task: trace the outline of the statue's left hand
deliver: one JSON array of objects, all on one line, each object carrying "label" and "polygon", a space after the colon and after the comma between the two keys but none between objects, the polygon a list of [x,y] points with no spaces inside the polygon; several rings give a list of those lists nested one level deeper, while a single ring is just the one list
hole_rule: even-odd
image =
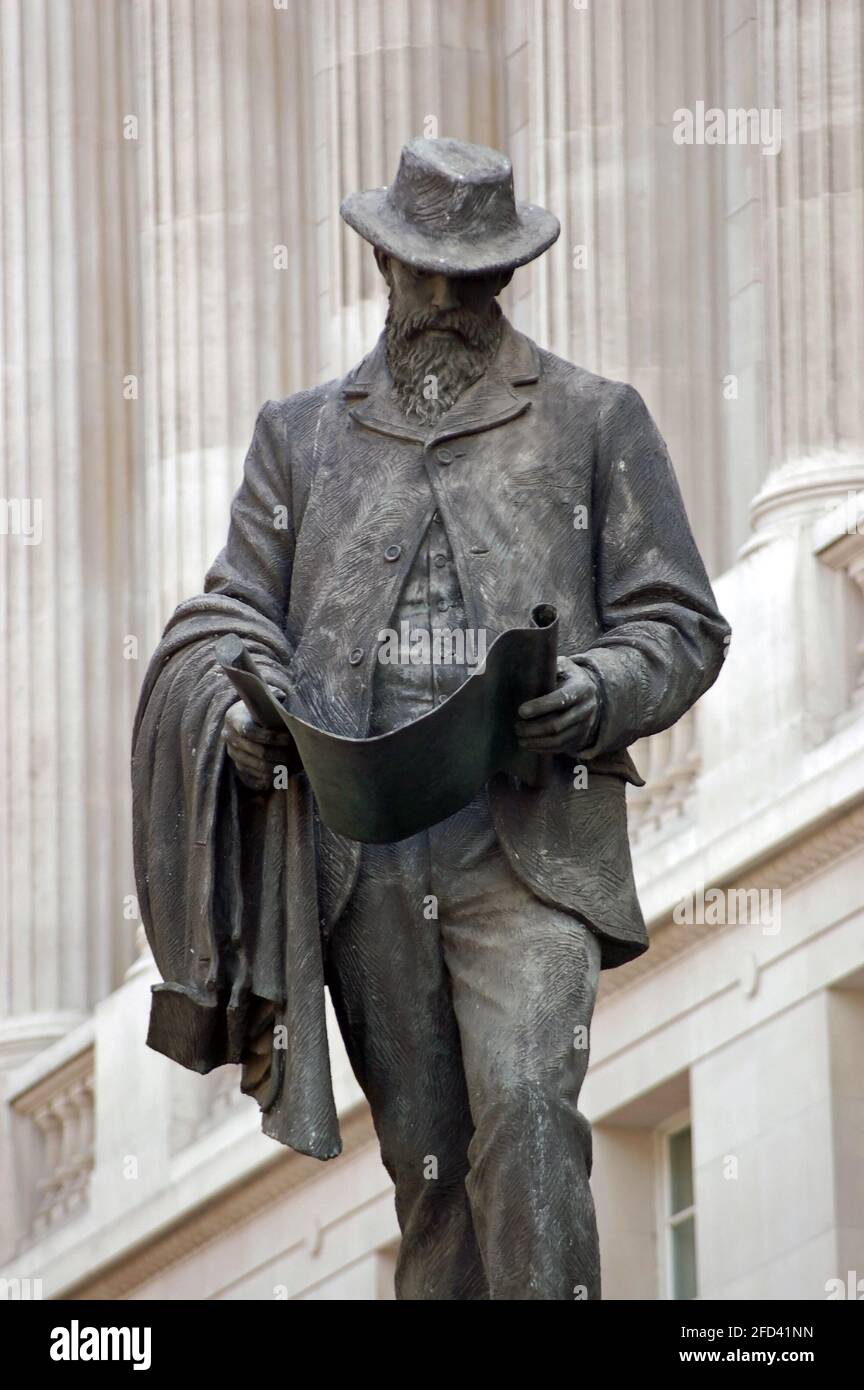
[{"label": "statue's left hand", "polygon": [[532,752],[566,752],[575,753],[591,746],[601,710],[600,694],[597,682],[590,672],[567,657],[558,657],[558,686],[553,692],[529,701],[519,707],[516,733],[521,747]]}]

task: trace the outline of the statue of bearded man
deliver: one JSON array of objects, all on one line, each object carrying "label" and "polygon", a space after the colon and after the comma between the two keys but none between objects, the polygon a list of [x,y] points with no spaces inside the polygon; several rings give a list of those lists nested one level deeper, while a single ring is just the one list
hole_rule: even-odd
[{"label": "statue of bearded man", "polygon": [[[457,141],[416,139],[404,147],[394,184],[347,197],[341,215],[371,244],[390,293],[386,327],[376,347],[348,376],[262,407],[223,549],[198,596],[177,609],[150,664],[139,708],[133,761],[136,866],[142,914],[164,982],[154,988],[149,1044],[197,1071],[241,1061],[244,1089],[260,1101],[265,1133],[303,1152],[330,1159],[341,1147],[328,1063],[323,990],[329,989],[349,1058],[370,1106],[403,1233],[395,1283],[399,1299],[599,1299],[598,1240],[590,1187],[591,1130],[578,1107],[600,970],[629,962],[649,945],[634,888],[626,831],[625,784],[641,783],[627,747],[677,721],[717,677],[728,637],[692,536],[664,442],[638,392],[557,358],[512,328],[496,301],[515,269],[545,251],[560,231],[552,213],[515,200],[510,160],[495,151]],[[220,667],[215,644],[228,633],[241,637],[275,691],[327,730],[359,739],[393,730],[439,707],[471,674],[464,663],[378,661],[381,630],[499,634],[520,626],[540,600],[559,610],[558,687],[520,707],[515,731],[522,748],[547,756],[548,775],[538,788],[499,772],[457,814],[395,843],[360,845],[325,825],[303,771],[284,779],[285,739],[256,725]]]}]

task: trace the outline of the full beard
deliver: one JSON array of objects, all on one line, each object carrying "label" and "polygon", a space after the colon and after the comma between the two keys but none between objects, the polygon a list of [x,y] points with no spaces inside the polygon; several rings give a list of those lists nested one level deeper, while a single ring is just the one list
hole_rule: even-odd
[{"label": "full beard", "polygon": [[[385,325],[385,354],[399,404],[407,418],[415,417],[425,426],[434,425],[468,387],[483,375],[498,349],[502,328],[502,312],[494,299],[485,314],[479,315],[463,308],[443,311],[431,310],[417,311],[401,317],[396,314],[391,300]],[[437,337],[430,329],[456,329],[445,337]]]}]

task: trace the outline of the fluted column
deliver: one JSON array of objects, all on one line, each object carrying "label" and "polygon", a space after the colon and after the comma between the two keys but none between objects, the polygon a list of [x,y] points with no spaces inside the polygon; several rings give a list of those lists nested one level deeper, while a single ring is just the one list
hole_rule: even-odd
[{"label": "fluted column", "polygon": [[724,456],[723,379],[727,365],[721,206],[723,179],[722,151],[675,144],[673,135],[675,109],[719,97],[718,7],[707,0],[610,0],[581,7],[568,0],[502,0],[505,89],[502,105],[503,143],[513,152],[517,184],[523,196],[546,204],[561,218],[562,235],[551,251],[519,276],[519,324],[554,351],[602,375],[629,380],[641,390],[668,441],[699,543],[710,569],[716,572],[730,557],[725,497],[729,484]]},{"label": "fluted column", "polygon": [[801,0],[798,5],[759,0],[760,106],[782,111],[783,150],[776,158],[764,160],[763,239],[766,268],[766,334],[768,446],[772,473],[752,506],[757,538],[808,516],[864,485],[864,393],[861,389],[861,364],[864,358],[864,14],[858,0]]},{"label": "fluted column", "polygon": [[[750,505],[770,469],[767,448],[766,391],[765,273],[762,243],[763,179],[772,175],[768,166],[778,156],[764,154],[758,144],[737,142],[708,152],[721,159],[725,174],[726,297],[728,330],[727,361],[723,371],[730,387],[724,394],[725,455],[730,483],[727,489],[728,527],[727,559],[731,560],[750,537]],[[760,102],[758,0],[722,0],[723,109],[758,110]]]},{"label": "fluted column", "polygon": [[315,257],[313,127],[309,101],[308,34],[316,9],[301,2],[285,7],[212,0],[134,0],[135,45],[144,122],[141,179],[141,244],[146,361],[152,370],[142,390],[146,423],[147,648],[151,648],[176,602],[200,590],[205,571],[224,540],[230,500],[237,485],[258,407],[263,401],[314,384],[319,375]]},{"label": "fluted column", "polygon": [[312,29],[313,108],[316,151],[315,223],[319,230],[319,257],[316,268],[322,315],[322,341],[325,346],[325,375],[337,376],[368,351],[383,322],[385,295],[370,247],[342,223],[337,208],[348,192],[391,182],[403,143],[415,136],[454,137],[494,146],[498,143],[497,107],[500,4],[493,0],[479,0],[469,5],[429,4],[427,0],[319,0]]},{"label": "fluted column", "polygon": [[0,589],[3,593],[0,690],[0,1067],[60,1036],[118,981],[131,956],[134,925],[123,918],[124,896],[133,892],[124,790],[128,782],[128,734],[136,677],[125,640],[135,629],[132,590],[138,561],[132,460],[138,420],[128,381],[140,370],[135,311],[134,143],[124,138],[123,116],[132,109],[125,6],[94,0],[5,0],[0,5],[0,139],[2,299],[0,303],[0,492],[4,507],[0,536]]}]

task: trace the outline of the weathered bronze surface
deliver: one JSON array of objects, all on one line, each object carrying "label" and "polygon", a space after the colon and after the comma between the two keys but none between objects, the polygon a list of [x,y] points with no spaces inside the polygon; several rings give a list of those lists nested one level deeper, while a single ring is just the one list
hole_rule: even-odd
[{"label": "weathered bronze surface", "polygon": [[[496,300],[515,267],[541,253],[558,234],[552,214],[514,201],[510,163],[498,153],[448,139],[407,145],[393,186],[346,198],[342,215],[370,242],[391,294],[386,328],[371,354],[345,377],[261,408],[226,541],[199,595],[177,609],[148,668],[136,723],[133,762],[136,867],[142,913],[163,983],[154,988],[149,1045],[197,1071],[242,1061],[245,1088],[260,1101],[266,1134],[322,1159],[340,1152],[324,1021],[324,984],[329,987],[348,1052],[372,1109],[403,1232],[396,1291],[402,1299],[598,1299],[599,1255],[590,1186],[591,1130],[577,1109],[599,970],[629,962],[649,945],[633,882],[626,827],[625,784],[640,782],[627,746],[676,722],[718,676],[728,635],[694,543],[664,442],[638,392],[548,354],[507,323]],[[351,740],[376,738],[439,709],[472,674],[467,662],[381,662],[381,632],[425,629],[494,638],[521,626],[539,599],[558,610],[558,685],[552,693],[522,703],[514,732],[521,749],[547,768],[541,787],[499,771],[455,814],[406,838],[364,846],[326,826],[304,772],[277,779],[289,762],[291,736],[255,726],[218,659],[219,639],[238,637],[271,688],[315,726]]]}]

